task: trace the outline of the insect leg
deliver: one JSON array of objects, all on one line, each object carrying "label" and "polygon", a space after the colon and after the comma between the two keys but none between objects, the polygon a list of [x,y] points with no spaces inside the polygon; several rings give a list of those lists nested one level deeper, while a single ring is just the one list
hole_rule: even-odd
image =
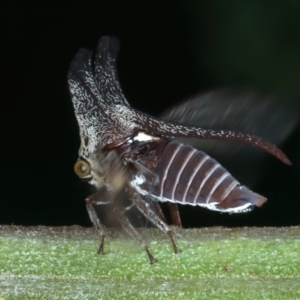
[{"label": "insect leg", "polygon": [[168,235],[170,239],[175,253],[176,253],[180,252],[176,244],[173,236],[173,232],[172,232],[167,224],[161,220],[161,218],[151,209],[149,204],[143,199],[139,193],[134,190],[134,189],[130,188],[128,191],[129,198],[136,206],[141,213],[156,226],[163,232],[167,234]]},{"label": "insect leg", "polygon": [[[148,256],[151,264],[152,264],[158,261],[152,256],[152,255],[148,247],[142,238],[136,230],[129,221],[127,217],[126,218],[125,213],[128,209],[126,208],[122,210],[121,209],[121,208],[116,209],[116,210],[118,213],[119,217],[119,221],[126,233],[130,236],[138,241],[141,245],[145,249]],[[130,206],[129,210],[131,208]]]},{"label": "insect leg", "polygon": [[[161,207],[157,201],[153,201],[153,200],[150,196],[146,195],[142,197],[145,202],[147,207],[153,211],[163,222],[167,223],[166,217],[165,216],[163,212]],[[149,218],[146,219],[149,221]]]},{"label": "insect leg", "polygon": [[180,216],[177,203],[169,203],[169,208],[171,217],[171,221],[173,225],[175,225],[179,227],[182,227],[181,217]]},{"label": "insect leg", "polygon": [[98,250],[98,254],[104,254],[104,250],[105,232],[105,226],[101,223],[99,218],[95,210],[94,205],[106,205],[110,203],[112,203],[108,200],[104,201],[100,201],[99,198],[100,194],[94,194],[86,198],[86,206],[90,219],[92,222],[97,231],[100,235],[101,239],[101,242]]},{"label": "insect leg", "polygon": [[[153,186],[158,184],[159,183],[159,179],[158,175],[150,170],[142,164],[134,160],[129,157],[124,158],[128,164],[129,162],[138,172],[142,174],[142,176],[146,178],[148,183]],[[166,219],[164,214],[159,204],[155,200],[155,202],[147,197],[148,198],[144,198],[144,199],[155,213],[157,213],[160,218],[166,223]],[[171,215],[172,221],[176,220],[174,224],[174,225],[181,226],[181,220],[179,214],[179,210],[178,212],[177,204],[173,204],[174,207],[170,208]],[[173,217],[176,213],[174,215],[174,210],[176,211],[177,207],[177,211],[178,218]]]}]

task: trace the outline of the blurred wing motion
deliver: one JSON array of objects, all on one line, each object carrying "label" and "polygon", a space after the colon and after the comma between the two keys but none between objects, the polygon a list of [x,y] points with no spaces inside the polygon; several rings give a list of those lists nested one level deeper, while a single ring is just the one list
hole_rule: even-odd
[{"label": "blurred wing motion", "polygon": [[[295,99],[279,94],[263,94],[247,89],[221,89],[194,96],[187,100],[167,110],[160,115],[162,119],[187,125],[200,126],[205,126],[211,128],[232,130],[251,133],[262,137],[276,145],[281,145],[287,138],[295,128],[299,121],[300,112],[296,105]],[[263,176],[264,170],[268,161],[266,153],[254,148],[241,143],[234,143],[223,140],[211,140],[197,139],[177,138],[175,139],[190,145],[205,152],[213,157],[225,167],[229,169],[231,173],[248,186],[253,187],[259,180]]]}]

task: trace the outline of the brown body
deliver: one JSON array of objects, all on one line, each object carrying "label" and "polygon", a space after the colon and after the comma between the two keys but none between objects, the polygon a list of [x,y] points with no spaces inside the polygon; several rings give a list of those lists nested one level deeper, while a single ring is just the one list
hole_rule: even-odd
[{"label": "brown body", "polygon": [[[126,213],[131,207],[135,207],[150,221],[170,237],[175,253],[179,252],[171,230],[164,220],[156,202],[169,202],[172,206],[173,221],[180,225],[177,204],[182,204],[205,207],[209,209],[228,212],[247,212],[254,206],[260,206],[266,199],[243,186],[224,168],[215,160],[205,153],[190,146],[169,139],[178,138],[228,140],[242,142],[263,149],[288,164],[290,163],[284,153],[273,144],[253,134],[231,130],[213,129],[199,126],[179,124],[175,117],[168,121],[153,117],[131,108],[123,93],[117,78],[116,65],[116,56],[118,49],[118,41],[113,37],[104,37],[100,39],[94,58],[91,50],[81,49],[72,62],[68,76],[68,81],[76,118],[79,124],[81,143],[78,160],[75,166],[75,171],[78,176],[96,187],[96,193],[86,198],[86,205],[90,218],[102,238],[98,253],[104,253],[105,229],[95,210],[95,205],[112,204],[119,221],[126,232],[139,241],[146,251],[151,263],[156,262],[147,246],[128,220]],[[188,107],[184,106],[175,112],[178,117],[184,115]],[[123,203],[119,198],[121,194],[127,196],[129,205]]]}]

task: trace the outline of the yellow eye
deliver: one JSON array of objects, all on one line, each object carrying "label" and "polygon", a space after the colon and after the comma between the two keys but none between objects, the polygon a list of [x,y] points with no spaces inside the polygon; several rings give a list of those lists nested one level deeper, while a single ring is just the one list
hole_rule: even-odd
[{"label": "yellow eye", "polygon": [[87,162],[82,160],[78,160],[75,164],[74,166],[74,170],[77,176],[82,177],[84,177],[90,174],[90,170],[91,170],[90,166]]}]

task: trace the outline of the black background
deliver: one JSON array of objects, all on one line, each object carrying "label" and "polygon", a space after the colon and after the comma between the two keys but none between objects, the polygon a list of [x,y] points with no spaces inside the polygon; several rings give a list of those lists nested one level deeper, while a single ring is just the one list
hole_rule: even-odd
[{"label": "black background", "polygon": [[[78,129],[68,91],[66,77],[69,65],[78,49],[83,47],[94,49],[101,35],[115,35],[120,39],[121,50],[118,62],[119,77],[125,94],[132,106],[153,115],[158,113],[182,99],[197,92],[220,87],[245,85],[264,90],[278,90],[298,98],[300,94],[300,2],[296,1],[135,1],[85,1],[56,3],[44,1],[40,6],[19,1],[2,1],[1,51],[0,78],[1,116],[0,120],[1,158],[0,224],[91,225],[85,209],[84,198],[89,195],[91,189],[79,181],[73,172],[73,165],[77,158],[79,143]],[[289,167],[270,159],[269,170],[255,190],[268,197],[269,201],[264,207],[246,215],[227,215],[196,208],[182,208],[184,227],[219,225],[229,226],[252,225],[300,225],[300,154],[299,128],[295,128],[282,148],[293,162],[293,166]]]}]

